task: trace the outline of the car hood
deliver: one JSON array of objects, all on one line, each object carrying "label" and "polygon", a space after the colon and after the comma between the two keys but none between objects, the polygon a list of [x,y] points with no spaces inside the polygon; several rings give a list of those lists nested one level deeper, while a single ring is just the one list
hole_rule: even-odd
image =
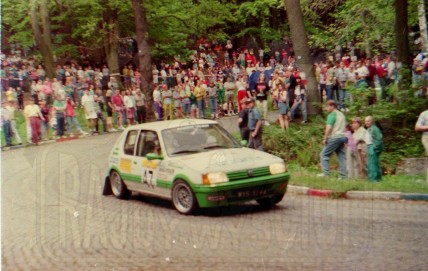
[{"label": "car hood", "polygon": [[276,163],[284,161],[280,158],[270,154],[252,149],[246,148],[233,148],[231,149],[225,149],[213,150],[206,152],[175,157],[172,160],[181,164],[186,167],[202,173],[211,172],[219,172],[217,171],[227,172],[245,169],[268,166],[274,163]]}]

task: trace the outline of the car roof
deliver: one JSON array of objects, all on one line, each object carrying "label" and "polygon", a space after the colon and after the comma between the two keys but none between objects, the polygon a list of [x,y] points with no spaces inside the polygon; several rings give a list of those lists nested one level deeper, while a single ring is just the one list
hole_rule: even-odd
[{"label": "car roof", "polygon": [[125,130],[125,131],[138,129],[149,130],[153,130],[159,132],[166,129],[181,127],[186,126],[198,125],[209,124],[218,124],[218,122],[217,121],[202,119],[176,119],[178,120],[174,120],[158,121],[145,123],[131,126],[128,126]]}]

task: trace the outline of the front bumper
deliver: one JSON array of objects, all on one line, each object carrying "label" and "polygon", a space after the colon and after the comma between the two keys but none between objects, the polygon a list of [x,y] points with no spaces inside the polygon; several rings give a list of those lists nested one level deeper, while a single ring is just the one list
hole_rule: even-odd
[{"label": "front bumper", "polygon": [[199,207],[203,208],[208,207],[226,206],[232,204],[264,198],[276,195],[282,195],[286,193],[288,182],[290,177],[289,173],[282,173],[284,174],[269,175],[260,177],[244,179],[237,181],[233,181],[210,186],[204,185],[195,185],[192,187],[198,201]]}]

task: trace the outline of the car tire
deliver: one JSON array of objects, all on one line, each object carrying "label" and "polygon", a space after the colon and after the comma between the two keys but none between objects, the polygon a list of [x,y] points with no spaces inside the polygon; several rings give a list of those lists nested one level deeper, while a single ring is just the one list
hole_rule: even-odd
[{"label": "car tire", "polygon": [[284,195],[285,194],[279,194],[265,198],[257,199],[257,203],[263,207],[267,208],[271,208],[277,204],[283,199]]},{"label": "car tire", "polygon": [[172,198],[172,202],[175,209],[180,213],[186,215],[192,214],[198,207],[197,201],[194,193],[188,183],[182,180],[178,180],[174,183],[171,194]]},{"label": "car tire", "polygon": [[110,178],[109,176],[111,188],[112,192],[116,198],[121,199],[129,199],[131,195],[131,193],[127,188],[123,181],[118,172],[113,170],[110,174]]}]

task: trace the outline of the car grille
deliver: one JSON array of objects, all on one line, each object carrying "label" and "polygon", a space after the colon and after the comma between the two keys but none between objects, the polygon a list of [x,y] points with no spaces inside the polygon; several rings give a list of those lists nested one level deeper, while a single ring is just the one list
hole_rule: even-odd
[{"label": "car grille", "polygon": [[269,167],[260,167],[262,168],[258,168],[252,169],[242,170],[230,172],[227,173],[227,177],[229,178],[229,181],[234,181],[249,178],[258,177],[263,176],[270,175]]}]

